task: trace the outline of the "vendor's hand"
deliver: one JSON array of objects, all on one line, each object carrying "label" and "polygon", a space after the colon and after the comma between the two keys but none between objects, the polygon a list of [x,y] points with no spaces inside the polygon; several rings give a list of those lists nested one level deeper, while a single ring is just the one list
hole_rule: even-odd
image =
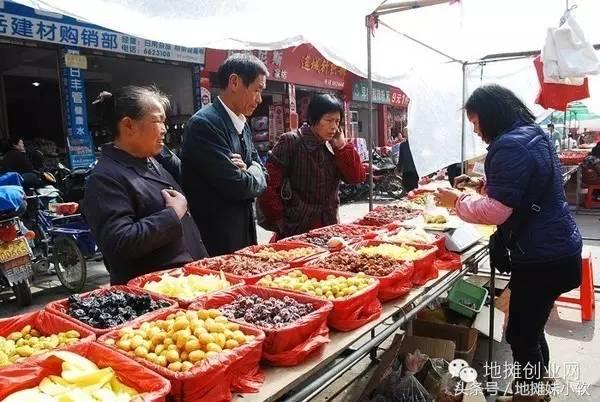
[{"label": "vendor's hand", "polygon": [[174,209],[179,219],[182,219],[188,211],[188,206],[187,201],[184,195],[174,190],[169,189],[165,189],[160,192],[165,200],[166,207],[169,208],[169,207]]},{"label": "vendor's hand", "polygon": [[460,191],[454,189],[444,188],[439,188],[435,194],[436,202],[438,206],[446,208],[451,209],[455,208],[456,201],[461,195]]},{"label": "vendor's hand", "polygon": [[346,145],[346,140],[344,131],[340,128],[338,128],[338,131],[336,135],[329,141],[334,150],[338,150],[342,148]]},{"label": "vendor's hand", "polygon": [[247,166],[240,155],[238,154],[231,154],[230,158],[234,165],[243,171],[247,170]]}]

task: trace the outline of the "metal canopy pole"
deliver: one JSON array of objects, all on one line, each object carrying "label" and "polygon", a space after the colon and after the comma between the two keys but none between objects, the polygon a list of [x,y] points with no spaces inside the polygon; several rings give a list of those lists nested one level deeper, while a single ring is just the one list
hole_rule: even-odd
[{"label": "metal canopy pole", "polygon": [[[461,128],[461,173],[464,174],[466,173],[465,164],[465,154],[466,156],[465,144],[466,130],[465,128],[466,124],[465,113],[464,110],[461,114],[462,127]],[[467,91],[466,84],[466,72],[467,62],[462,63],[462,103],[461,107],[464,107],[466,100],[466,95]]]},{"label": "metal canopy pole", "polygon": [[372,52],[371,48],[372,24],[372,19],[377,17],[373,15],[366,16],[367,36],[367,46],[368,68],[368,129],[367,136],[369,160],[369,211],[373,211],[373,145],[372,143],[373,139],[374,123],[372,113],[373,102],[372,95],[373,88],[372,83]]}]

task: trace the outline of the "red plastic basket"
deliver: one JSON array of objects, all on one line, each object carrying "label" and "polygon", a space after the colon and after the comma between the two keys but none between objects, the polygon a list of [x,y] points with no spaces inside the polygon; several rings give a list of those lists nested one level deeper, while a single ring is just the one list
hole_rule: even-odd
[{"label": "red plastic basket", "polygon": [[[434,264],[437,256],[438,250],[437,246],[411,243],[404,243],[404,245],[413,247],[419,250],[423,250],[426,252],[419,258],[411,261],[399,260],[405,262],[412,262],[414,269],[412,277],[413,284],[422,285],[428,281],[437,277],[438,274]],[[353,247],[358,251],[362,247],[376,246],[382,244],[389,244],[398,245],[394,243],[376,240],[368,240],[357,244]]]},{"label": "red plastic basket", "polygon": [[[85,357],[93,362],[100,368],[110,367],[114,370],[117,377],[124,384],[137,390],[139,394],[132,398],[132,402],[165,402],[171,387],[169,381],[159,375],[128,358],[102,345],[92,342],[90,343],[82,343],[69,346],[66,350]],[[62,369],[62,360],[52,355],[44,355],[38,360],[21,365],[18,369],[12,368],[0,369],[0,399],[3,399],[16,392],[25,389],[36,387],[42,379],[50,375],[60,376]]]},{"label": "red plastic basket", "polygon": [[[382,306],[378,298],[380,282],[376,277],[374,283],[363,290],[349,296],[332,300],[333,308],[328,317],[328,323],[330,327],[342,331],[348,331],[353,330],[379,317],[382,311]],[[297,269],[307,275],[310,278],[315,278],[319,280],[324,280],[329,275],[342,276],[348,278],[357,275],[351,273],[325,270],[312,267],[301,267]],[[282,276],[296,269],[291,269],[276,274],[275,277]],[[305,296],[307,294],[302,292],[289,290],[291,292],[295,292]],[[325,298],[319,298],[325,300]]]},{"label": "red plastic basket", "polygon": [[[395,299],[405,295],[412,289],[412,280],[414,269],[413,263],[398,260],[398,264],[394,267],[392,272],[383,276],[369,275],[379,280],[380,284],[378,294],[379,300],[383,302]],[[343,273],[351,275],[356,275],[357,273],[342,271],[338,271],[325,265],[329,256],[325,256],[312,262],[310,267],[316,269]],[[349,251],[354,254],[356,251],[352,249]],[[361,241],[359,244],[365,243]],[[354,244],[353,248],[357,246]]]},{"label": "red plastic basket", "polygon": [[[245,259],[251,261],[260,261],[260,263],[265,263],[265,262],[254,257],[250,257],[243,255],[226,255],[222,256],[204,259],[186,264],[185,269],[195,273],[198,268],[215,273],[220,271],[223,263],[233,259]],[[270,263],[274,269],[257,274],[253,274],[245,276],[227,273],[227,277],[231,277],[250,285],[254,284],[264,276],[284,270],[289,269],[290,265],[286,263]]]},{"label": "red plastic basket", "polygon": [[[80,336],[78,343],[86,343],[93,342],[96,338],[95,334],[78,323],[64,318],[60,316],[44,310],[33,312],[6,318],[0,320],[0,336],[6,337],[13,332],[20,331],[28,325],[40,332],[41,335],[46,336],[71,330],[75,330],[79,332]],[[46,353],[41,354],[29,357],[15,364],[23,364],[44,359]],[[14,365],[3,366],[2,369],[14,367]],[[52,350],[59,350],[69,348],[66,346]]]},{"label": "red plastic basket", "polygon": [[94,295],[102,295],[108,293],[113,290],[119,290],[123,292],[138,295],[148,294],[154,300],[165,300],[172,304],[166,308],[156,310],[143,315],[133,320],[131,320],[112,328],[102,329],[92,327],[67,314],[69,303],[67,298],[52,302],[45,306],[45,310],[57,315],[77,324],[82,327],[92,332],[97,336],[104,334],[113,330],[127,326],[161,313],[166,310],[173,311],[178,308],[178,303],[170,299],[146,291],[142,289],[121,285],[97,289],[80,295],[84,298]]},{"label": "red plastic basket", "polygon": [[208,296],[202,300],[190,306],[192,310],[219,308],[234,301],[241,296],[257,295],[265,299],[272,297],[281,299],[287,296],[301,303],[309,303],[313,305],[315,311],[286,326],[278,328],[271,328],[263,327],[240,320],[229,320],[244,325],[255,326],[264,332],[266,336],[263,346],[263,359],[273,365],[280,366],[293,366],[301,363],[312,353],[318,350],[329,341],[329,330],[327,326],[327,318],[334,305],[330,301],[304,294],[257,286],[251,286],[247,285]]},{"label": "red plastic basket", "polygon": [[286,261],[282,261],[280,262],[288,263],[292,268],[304,265],[316,257],[327,253],[327,250],[308,243],[296,242],[280,242],[263,245],[257,245],[248,247],[238,251],[236,254],[243,255],[254,258],[259,258],[265,260],[265,259],[255,254],[266,248],[271,248],[277,251],[286,251],[301,248],[310,248],[315,251],[310,255]]},{"label": "red plastic basket", "polygon": [[[144,291],[154,295],[172,300],[178,303],[179,307],[185,308],[196,301],[200,300],[205,294],[196,297],[192,299],[186,299],[163,295],[144,289],[145,284],[149,282],[155,282],[159,280],[161,276],[165,274],[176,277],[187,276],[191,274],[202,275],[219,275],[218,270],[217,272],[197,267],[189,268],[183,267],[185,268],[178,268],[157,272],[149,273],[133,279],[128,282],[127,286],[144,290]],[[231,285],[231,287],[239,286],[244,284],[243,280],[235,276],[224,273],[225,277]]]},{"label": "red plastic basket", "polygon": [[[175,372],[136,356],[130,356],[124,351],[113,345],[106,345],[111,349],[134,360],[143,366],[159,374],[171,382],[171,389],[170,396],[173,401],[215,401],[230,400],[232,390],[238,392],[256,392],[264,380],[264,375],[259,369],[259,363],[265,334],[260,330],[254,327],[241,324],[240,329],[244,334],[255,336],[254,340],[235,349],[228,353],[220,353],[216,356],[207,358],[201,365],[197,366],[186,372]],[[97,342],[104,343],[109,339],[118,340],[120,331],[116,330],[108,333],[99,338]],[[161,320],[173,313],[186,310],[178,309],[173,311],[166,311],[145,322]],[[143,322],[137,322],[132,328],[137,329]]]}]

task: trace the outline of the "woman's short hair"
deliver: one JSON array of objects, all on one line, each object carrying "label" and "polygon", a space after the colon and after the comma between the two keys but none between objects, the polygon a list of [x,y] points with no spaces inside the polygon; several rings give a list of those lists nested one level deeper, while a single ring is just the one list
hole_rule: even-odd
[{"label": "woman's short hair", "polygon": [[97,98],[93,103],[97,108],[100,119],[113,136],[118,136],[118,124],[123,118],[128,117],[137,120],[143,117],[147,113],[149,104],[151,99],[156,100],[164,109],[166,113],[170,106],[170,102],[167,96],[154,86],[142,86],[125,86],[112,93],[104,91],[99,94]]},{"label": "woman's short hair", "polygon": [[490,143],[501,134],[512,127],[516,122],[520,121],[524,123],[535,123],[535,118],[533,114],[527,107],[513,92],[506,88],[495,84],[481,86],[476,89],[468,99],[464,107],[468,115],[474,114],[478,116],[480,132],[483,139],[486,143]]},{"label": "woman's short hair", "polygon": [[217,74],[218,82],[220,89],[226,89],[228,85],[231,74],[236,74],[241,78],[245,86],[248,87],[260,75],[270,76],[268,70],[265,64],[259,59],[251,54],[237,53],[228,57],[219,68]]},{"label": "woman's short hair", "polygon": [[341,100],[334,96],[329,94],[317,94],[311,98],[308,108],[308,120],[310,125],[317,124],[326,113],[339,112],[342,120],[344,115],[344,109]]}]

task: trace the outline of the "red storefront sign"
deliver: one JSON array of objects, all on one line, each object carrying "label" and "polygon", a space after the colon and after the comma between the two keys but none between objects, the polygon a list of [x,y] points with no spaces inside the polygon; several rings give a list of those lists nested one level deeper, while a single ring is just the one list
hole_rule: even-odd
[{"label": "red storefront sign", "polygon": [[401,108],[405,108],[408,106],[409,100],[408,96],[402,91],[398,88],[390,87],[390,102],[392,106],[401,107]]},{"label": "red storefront sign", "polygon": [[[344,89],[344,83],[346,76],[346,70],[328,61],[311,45],[305,44],[295,47],[271,51],[255,50],[250,52],[263,61],[269,70],[270,75],[269,79],[303,85],[340,90]],[[238,52],[230,50],[230,51],[206,49],[205,71],[216,72],[221,63],[231,54]]]}]

